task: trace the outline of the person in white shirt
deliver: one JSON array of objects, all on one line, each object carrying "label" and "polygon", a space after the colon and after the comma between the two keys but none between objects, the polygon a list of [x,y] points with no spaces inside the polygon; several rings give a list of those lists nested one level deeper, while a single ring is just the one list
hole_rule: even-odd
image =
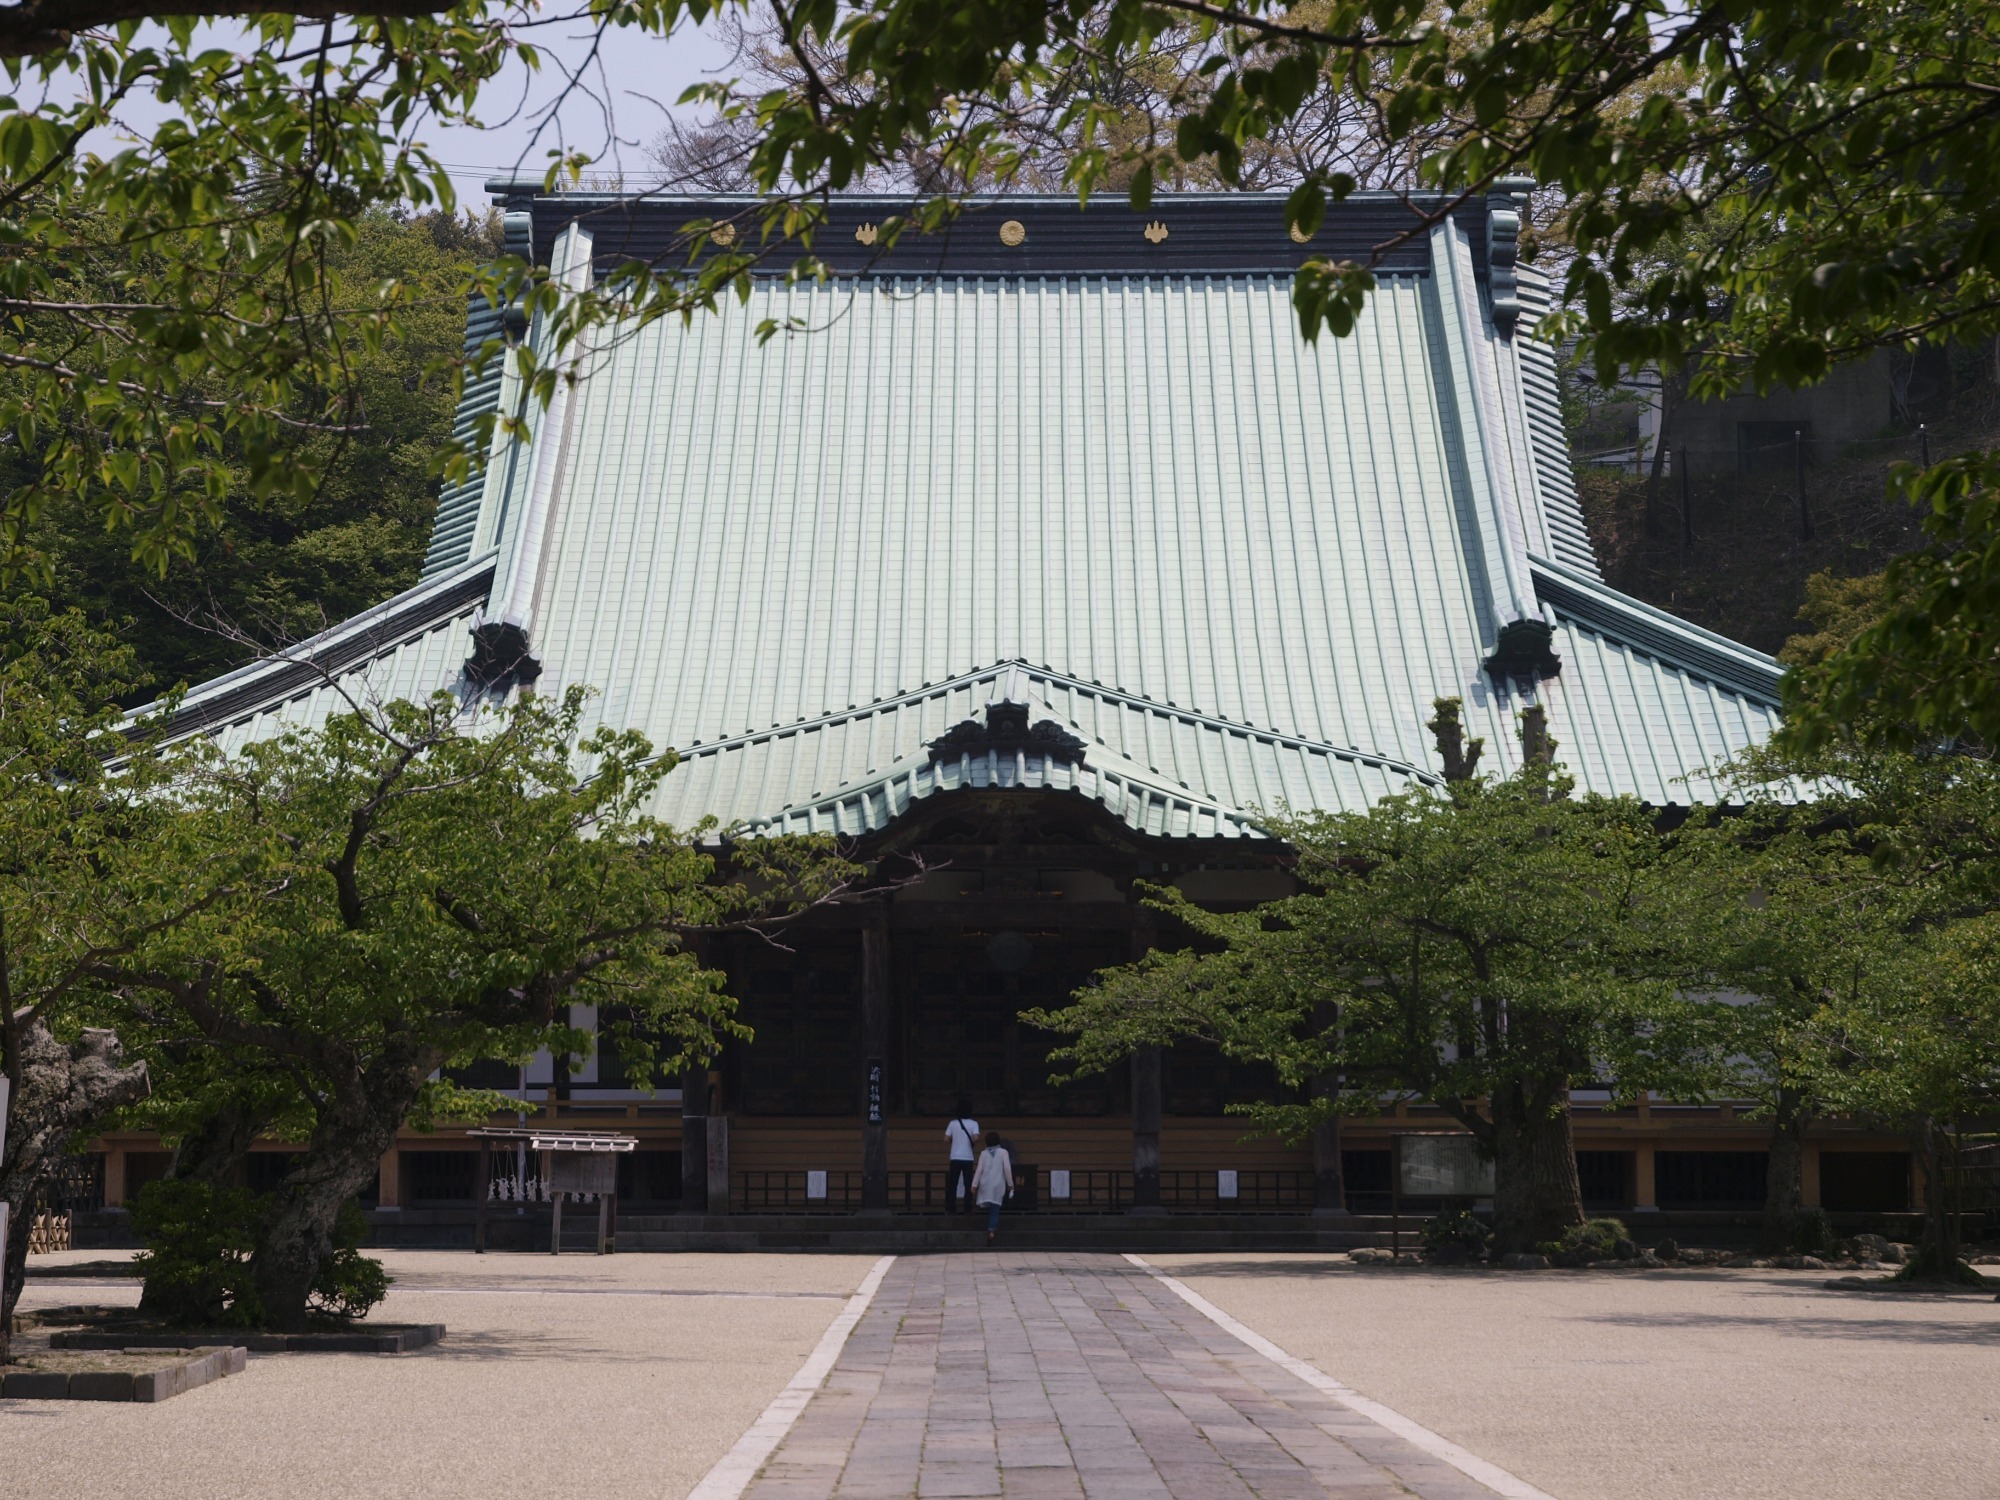
[{"label": "person in white shirt", "polygon": [[1002,1203],[1013,1194],[1013,1171],[1010,1154],[1003,1145],[997,1132],[988,1132],[985,1138],[986,1148],[977,1160],[973,1176],[973,1192],[976,1202],[988,1212],[987,1245],[994,1245]]},{"label": "person in white shirt", "polygon": [[971,1208],[971,1185],[980,1127],[977,1120],[970,1117],[969,1100],[961,1094],[956,1101],[956,1115],[948,1124],[945,1131],[948,1147],[947,1208],[948,1213],[970,1212]]}]

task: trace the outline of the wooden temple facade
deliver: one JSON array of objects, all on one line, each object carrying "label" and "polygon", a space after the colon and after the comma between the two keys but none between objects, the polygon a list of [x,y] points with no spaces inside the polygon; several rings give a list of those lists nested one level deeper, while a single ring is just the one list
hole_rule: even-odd
[{"label": "wooden temple facade", "polygon": [[[599,340],[525,444],[504,443],[472,480],[445,489],[421,582],[311,644],[315,660],[378,699],[455,689],[469,703],[587,682],[597,715],[678,751],[655,812],[681,826],[712,815],[737,839],[800,831],[836,833],[863,859],[927,873],[877,901],[820,915],[782,949],[745,939],[712,950],[756,1035],[674,1089],[640,1089],[608,1045],[558,1079],[548,1060],[483,1069],[479,1082],[517,1090],[530,1124],[615,1127],[639,1142],[619,1163],[621,1204],[716,1213],[941,1209],[945,1120],[959,1097],[1010,1141],[1036,1210],[1386,1210],[1391,1135],[1445,1124],[1408,1107],[1309,1144],[1250,1139],[1226,1110],[1272,1081],[1195,1047],[1059,1086],[1025,1007],[1058,1005],[1094,971],[1168,941],[1134,884],[1170,882],[1200,902],[1243,906],[1289,891],[1286,852],[1260,823],[1276,810],[1351,809],[1442,775],[1425,723],[1435,697],[1457,696],[1500,772],[1514,765],[1518,711],[1539,703],[1579,785],[1668,805],[1714,793],[1702,770],[1769,735],[1779,702],[1773,661],[1605,586],[1571,486],[1552,351],[1533,336],[1549,287],[1517,254],[1525,194],[1504,190],[1431,217],[1394,195],[1357,195],[1305,241],[1284,220],[1282,196],[1165,196],[1142,216],[1121,205],[1018,197],[973,202],[948,234],[879,243],[893,201],[840,198],[816,247],[836,274],[813,285],[760,274],[748,305]],[[1576,1097],[1576,1136],[1587,1197],[1604,1209],[1743,1207],[1761,1196],[1765,1128],[1729,1109]],[[564,195],[496,182],[510,245],[578,287],[635,257],[676,264],[720,236],[757,233],[750,201]],[[189,693],[184,722],[231,745],[335,711],[317,672],[271,660]],[[1828,1124],[1807,1149],[1807,1197],[1837,1209],[1900,1209],[1911,1187],[1901,1145]],[[1292,271],[1309,255],[1376,260],[1381,281],[1352,337],[1302,341],[1289,301]],[[473,1140],[408,1136],[382,1165],[379,1205],[404,1211],[475,1196]],[[108,1139],[105,1196],[115,1202],[164,1165],[156,1144]],[[517,397],[506,369],[466,391],[463,423]],[[508,315],[475,304],[468,341],[497,336]]]}]

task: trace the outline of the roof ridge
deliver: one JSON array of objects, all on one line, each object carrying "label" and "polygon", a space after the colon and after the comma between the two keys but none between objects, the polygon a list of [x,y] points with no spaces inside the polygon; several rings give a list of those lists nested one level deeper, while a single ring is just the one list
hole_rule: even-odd
[{"label": "roof ridge", "polygon": [[[1251,811],[1192,790],[1184,784],[1172,782],[1109,745],[1094,742],[1081,761],[1084,770],[1142,784],[1157,793],[1224,815],[1252,821]],[[916,771],[936,762],[927,743],[884,766],[842,782],[823,793],[811,794],[786,805],[769,816],[773,820],[791,813],[849,799],[896,776]],[[990,748],[964,754],[958,760],[1034,754],[1039,752],[1005,751]],[[1038,700],[1038,706],[1055,712],[1052,706]]]},{"label": "roof ridge", "polygon": [[[267,698],[286,695],[303,684],[320,682],[390,648],[422,629],[434,627],[486,598],[497,556],[489,551],[421,582],[344,621],[291,646],[280,648],[200,685],[182,699],[170,727],[178,735],[235,717]],[[159,706],[158,699],[127,716],[131,723]]]},{"label": "roof ridge", "polygon": [[[1366,751],[1188,708],[1028,662],[1015,656],[911,690],[885,695],[870,702],[704,743],[697,741],[684,749],[674,746],[674,753],[683,761],[749,746],[777,737],[832,726],[916,704],[1017,671],[1032,681],[1039,678],[1119,706],[1142,709],[1191,724],[1243,735],[1288,748],[1320,752],[1344,760],[1392,771],[1429,784],[1441,784],[1441,777],[1429,769],[1378,752]],[[1084,727],[1054,705],[1044,704],[1074,728]]]},{"label": "roof ridge", "polygon": [[1648,604],[1574,568],[1530,554],[1538,594],[1559,613],[1568,613],[1584,625],[1623,637],[1629,646],[1739,693],[1777,705],[1780,701],[1779,680],[1784,670],[1774,657]]},{"label": "roof ridge", "polygon": [[[1240,835],[1268,836],[1259,814],[1170,783],[1105,745],[1107,764],[1086,758],[1076,766],[1048,762],[1046,756],[990,749],[937,763],[926,753],[914,753],[825,792],[796,800],[770,812],[744,818],[732,829],[755,836],[803,819],[810,822],[824,816],[837,823],[839,808],[887,791],[901,781],[908,781],[908,800],[920,800],[949,789],[955,776],[962,787],[1009,784],[998,768],[1004,763],[1014,763],[1023,779],[1015,785],[1037,786],[1029,777],[1028,762],[1037,762],[1038,789],[1065,792],[1112,806],[1105,792],[1125,787],[1143,794],[1153,804],[1179,805],[1191,815],[1206,815],[1219,825],[1233,825]],[[1128,809],[1111,809],[1130,823],[1134,821]]]}]

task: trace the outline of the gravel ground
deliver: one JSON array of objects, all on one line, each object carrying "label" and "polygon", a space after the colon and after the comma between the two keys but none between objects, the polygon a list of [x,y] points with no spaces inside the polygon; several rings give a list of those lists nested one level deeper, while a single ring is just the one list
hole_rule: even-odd
[{"label": "gravel ground", "polygon": [[1988,1298],[1827,1293],[1823,1271],[1497,1272],[1356,1269],[1339,1257],[1300,1255],[1178,1256],[1147,1259],[1293,1354],[1563,1500],[1883,1500],[1990,1500],[2000,1492],[2000,1305]]},{"label": "gravel ground", "polygon": [[[1821,1272],[1499,1273],[1363,1270],[1329,1255],[1182,1256],[1150,1259],[1292,1353],[1564,1500],[1886,1500],[1992,1500],[2000,1467],[2000,1305],[1990,1300],[1826,1293]],[[253,1355],[247,1373],[156,1406],[0,1401],[0,1446],[8,1471],[36,1473],[45,1492],[115,1500],[242,1495],[444,1497],[547,1493],[680,1500],[799,1367],[873,1258],[827,1255],[628,1255],[609,1258],[387,1251],[381,1256],[396,1281],[382,1319],[447,1323],[444,1344],[410,1356]],[[136,1302],[133,1283],[84,1279],[30,1281],[22,1306]],[[37,1266],[108,1258],[82,1251]]]},{"label": "gravel ground", "polygon": [[[791,1378],[872,1264],[873,1256],[773,1255],[474,1256],[463,1252],[384,1251],[380,1256],[396,1283],[378,1319],[446,1323],[444,1343],[408,1356],[253,1354],[246,1372],[155,1406],[0,1400],[0,1449],[8,1473],[36,1475],[37,1493],[107,1500],[213,1500],[217,1495],[491,1500],[502,1493],[680,1500]],[[81,1303],[136,1303],[137,1286],[115,1280],[37,1281],[28,1283],[22,1308]],[[105,1252],[80,1252],[70,1260],[103,1260]]]}]

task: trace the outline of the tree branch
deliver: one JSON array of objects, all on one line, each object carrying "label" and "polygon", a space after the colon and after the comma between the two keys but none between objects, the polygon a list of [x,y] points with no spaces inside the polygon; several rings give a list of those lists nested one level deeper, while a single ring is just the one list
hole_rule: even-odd
[{"label": "tree branch", "polygon": [[[0,8],[0,57],[28,57],[67,51],[78,33],[128,22],[156,21],[170,16],[190,16],[205,19],[244,18],[283,13],[311,20],[327,20],[357,14],[363,7],[337,0],[191,0],[30,0],[22,4]],[[371,17],[406,19],[440,14],[452,8],[445,0],[369,0],[364,12]]]}]

